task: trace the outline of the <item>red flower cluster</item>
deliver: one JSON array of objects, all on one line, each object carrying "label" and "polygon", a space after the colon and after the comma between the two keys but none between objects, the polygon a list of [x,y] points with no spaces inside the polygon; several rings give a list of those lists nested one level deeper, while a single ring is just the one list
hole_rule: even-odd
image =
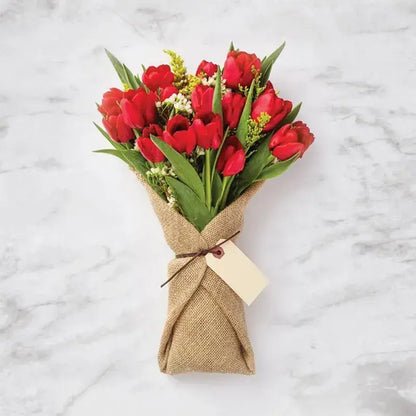
[{"label": "red flower cluster", "polygon": [[[147,175],[159,170],[152,170],[153,164],[168,163],[169,171],[175,171],[175,167],[165,146],[157,146],[151,137],[156,137],[184,156],[197,172],[204,184],[208,207],[215,212],[227,202],[227,195],[233,177],[244,170],[246,160],[256,153],[257,145],[271,135],[269,146],[271,154],[279,161],[286,160],[297,154],[301,157],[315,139],[306,124],[300,121],[293,122],[292,102],[279,97],[271,82],[267,80],[268,72],[262,75],[262,65],[270,68],[271,62],[269,57],[262,61],[255,55],[242,51],[231,50],[227,55],[223,68],[216,64],[205,60],[201,61],[194,75],[187,74],[185,67],[177,69],[179,60],[175,60],[174,73],[169,65],[149,66],[140,78],[126,70],[119,76],[129,88],[125,91],[113,88],[104,93],[101,104],[98,109],[103,116],[103,124],[112,140],[124,144],[125,151],[139,151],[143,158],[143,164],[148,167]],[[215,169],[219,172],[224,194],[218,206],[211,206],[211,183],[214,179]],[[269,154],[264,162],[270,176],[272,163]]]}]

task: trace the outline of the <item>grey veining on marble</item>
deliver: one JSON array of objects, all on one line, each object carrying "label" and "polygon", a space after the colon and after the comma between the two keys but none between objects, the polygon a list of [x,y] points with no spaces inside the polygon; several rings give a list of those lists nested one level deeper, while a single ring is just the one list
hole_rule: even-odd
[{"label": "grey veining on marble", "polygon": [[[396,0],[332,2],[328,0],[240,1],[114,1],[2,0],[0,8],[0,416],[228,415],[301,416],[416,416],[416,233],[415,225],[416,209],[416,3],[411,0]],[[202,58],[222,63],[231,39],[240,48],[266,55],[284,40],[288,43],[271,76],[282,96],[304,104],[299,117],[309,124],[317,139],[304,158],[283,176],[268,183],[247,208],[246,226],[238,244],[268,276],[272,284],[247,311],[248,326],[257,360],[257,376],[251,377],[194,374],[171,378],[158,372],[156,354],[166,310],[166,291],[158,289],[171,255],[143,189],[122,162],[91,151],[107,146],[90,121],[100,121],[94,103],[108,87],[120,85],[104,53],[105,46],[131,67],[167,62],[162,49],[177,49],[193,70]]]}]

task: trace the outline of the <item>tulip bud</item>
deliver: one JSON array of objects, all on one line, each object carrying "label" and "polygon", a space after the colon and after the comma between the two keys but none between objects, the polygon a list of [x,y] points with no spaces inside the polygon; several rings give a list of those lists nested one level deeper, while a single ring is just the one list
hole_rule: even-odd
[{"label": "tulip bud", "polygon": [[277,96],[275,92],[272,88],[268,88],[253,103],[252,107],[251,118],[254,120],[261,116],[261,113],[266,113],[271,116],[270,121],[264,126],[264,131],[269,131],[276,127],[286,116],[290,112],[292,108],[292,103]]},{"label": "tulip bud", "polygon": [[142,128],[154,122],[157,114],[156,107],[157,96],[152,92],[147,93],[143,88],[139,88],[131,98],[123,98],[120,103],[123,117],[125,124],[133,128]]},{"label": "tulip bud", "polygon": [[162,102],[170,97],[172,96],[170,95],[176,94],[178,93],[178,89],[172,85],[167,87],[166,87],[161,90],[160,97],[160,101]]},{"label": "tulip bud", "polygon": [[161,65],[157,67],[153,66],[149,66],[145,72],[143,73],[142,78],[143,84],[147,86],[150,90],[155,91],[159,88],[165,88],[173,84],[174,79],[174,75],[169,65]]},{"label": "tulip bud", "polygon": [[197,145],[202,147],[205,149],[216,149],[220,146],[222,139],[223,135],[222,128],[222,123],[220,115],[212,112],[200,115],[196,115],[193,122],[192,127],[195,133]]},{"label": "tulip bud", "polygon": [[275,157],[281,161],[289,159],[298,153],[300,158],[313,142],[314,140],[314,136],[306,124],[300,121],[294,123],[285,125],[278,130],[272,137],[270,141],[269,147]]},{"label": "tulip bud", "polygon": [[191,99],[192,107],[196,113],[207,113],[212,111],[212,104],[213,100],[214,88],[208,86],[202,85],[197,85],[192,92]]},{"label": "tulip bud", "polygon": [[234,93],[229,90],[224,96],[222,100],[222,108],[223,112],[224,124],[229,126],[230,130],[236,128],[239,122],[242,111],[244,107],[246,101],[246,97],[238,93]]},{"label": "tulip bud", "polygon": [[124,123],[121,113],[117,115],[111,115],[106,118],[103,118],[102,122],[107,131],[112,139],[117,142],[125,143],[134,138],[134,134],[132,129]]},{"label": "tulip bud", "polygon": [[217,164],[216,169],[224,175],[222,176],[231,176],[235,175],[243,170],[245,163],[245,153],[241,144],[241,143],[236,136],[232,136],[227,138],[224,144],[219,157]]},{"label": "tulip bud", "polygon": [[255,74],[260,72],[261,66],[261,60],[254,54],[248,54],[247,52],[237,51],[230,51],[225,62],[222,77],[226,82],[226,86],[230,88],[238,89],[239,85],[243,87],[250,85],[255,76]]},{"label": "tulip bud", "polygon": [[189,155],[194,149],[196,145],[196,139],[194,130],[190,126],[189,120],[185,117],[181,115],[176,115],[168,121],[166,129],[163,133],[163,140],[176,150],[181,153],[185,152]]},{"label": "tulip bud", "polygon": [[121,113],[120,102],[123,98],[130,98],[134,95],[135,91],[134,90],[122,91],[116,88],[112,88],[103,94],[102,102],[100,106],[98,106],[98,110],[105,116],[117,115]]},{"label": "tulip bud", "polygon": [[206,60],[202,60],[197,69],[196,74],[198,76],[202,74],[208,77],[212,77],[217,71],[218,65],[215,64],[211,62],[207,62]]},{"label": "tulip bud", "polygon": [[165,156],[153,142],[149,136],[152,135],[161,138],[163,133],[162,129],[157,124],[151,124],[150,126],[143,129],[141,136],[137,139],[136,143],[141,152],[145,158],[149,161],[153,163],[159,163],[165,160]]}]

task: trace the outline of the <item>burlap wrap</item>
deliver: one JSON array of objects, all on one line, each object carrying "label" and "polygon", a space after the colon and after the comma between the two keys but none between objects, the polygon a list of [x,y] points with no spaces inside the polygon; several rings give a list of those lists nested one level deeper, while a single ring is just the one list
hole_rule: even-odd
[{"label": "burlap wrap", "polygon": [[[158,358],[161,371],[170,374],[198,372],[238,373],[250,375],[255,373],[254,354],[247,333],[243,303],[233,290],[207,266],[205,257],[199,257],[183,269],[169,284],[168,314],[161,340]],[[234,202],[222,211],[200,232],[180,214],[168,204],[139,177],[146,188],[155,212],[161,223],[167,243],[175,254],[195,252],[214,246],[219,239],[228,237],[243,227],[244,211],[248,202],[261,186],[262,183],[255,184]],[[175,259],[169,262],[168,277],[175,273],[189,258]]]}]

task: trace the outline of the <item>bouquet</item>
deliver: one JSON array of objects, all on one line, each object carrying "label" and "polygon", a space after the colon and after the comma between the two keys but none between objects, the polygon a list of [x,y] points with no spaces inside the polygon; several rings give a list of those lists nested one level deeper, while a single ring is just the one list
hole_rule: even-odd
[{"label": "bouquet", "polygon": [[203,59],[194,74],[188,73],[182,58],[173,51],[165,50],[171,63],[144,68],[141,76],[137,75],[107,51],[109,57],[122,83],[123,89],[112,88],[104,94],[98,110],[102,115],[103,128],[95,124],[113,148],[96,151],[116,156],[127,163],[147,190],[155,212],[160,221],[168,244],[177,256],[169,263],[169,293],[168,316],[162,336],[158,359],[161,371],[171,374],[195,371],[252,374],[255,370],[253,352],[247,333],[243,304],[240,298],[205,262],[207,253],[219,252],[219,239],[234,240],[242,228],[245,206],[265,180],[280,175],[297,160],[301,158],[315,138],[305,123],[295,120],[301,107],[301,103],[292,108],[292,102],[281,98],[269,78],[274,63],[284,48],[284,43],[270,55],[261,60],[256,55],[235,49],[232,42],[223,67]]}]

